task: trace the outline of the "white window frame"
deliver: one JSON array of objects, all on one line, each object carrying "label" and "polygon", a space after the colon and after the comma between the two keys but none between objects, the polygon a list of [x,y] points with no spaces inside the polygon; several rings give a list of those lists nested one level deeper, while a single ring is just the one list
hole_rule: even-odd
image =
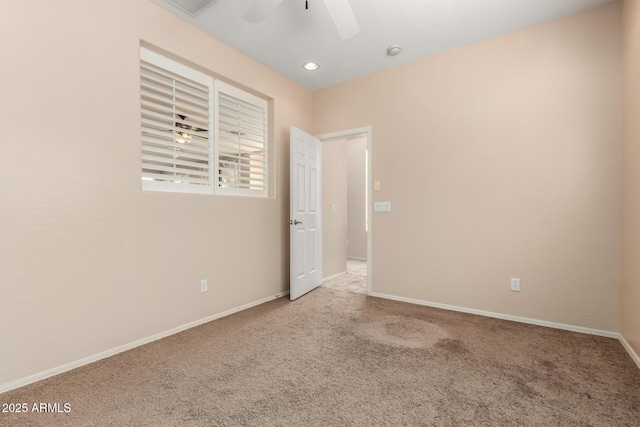
[{"label": "white window frame", "polygon": [[[141,114],[141,166],[142,190],[149,191],[173,192],[268,197],[269,134],[268,129],[269,105],[268,101],[192,68],[144,47],[140,47],[140,68],[141,92],[140,96]],[[159,132],[149,124],[149,110],[143,103],[144,84],[148,86],[143,80],[143,61],[177,76],[191,80],[206,87],[208,94],[208,125],[206,131],[208,146],[208,157],[205,164],[202,158],[196,161],[204,164],[208,173],[207,182],[189,183],[183,182],[178,178],[172,180],[170,174],[166,174],[166,164],[161,178],[155,178],[159,175],[149,172],[150,156],[154,153],[149,153],[149,130]],[[220,157],[219,119],[220,93],[263,111],[263,155],[261,166],[254,162],[257,173],[251,170],[251,176],[257,176],[249,185],[230,186],[223,183],[220,162],[226,159]],[[150,147],[157,149],[168,149],[172,146],[179,150],[178,139],[175,134],[178,123],[172,124],[175,141],[168,141],[165,147]],[[166,142],[169,138],[162,135],[156,138]],[[206,174],[204,166],[198,173]],[[242,135],[242,129],[238,128],[237,135]],[[198,135],[205,135],[201,128]],[[164,124],[169,119],[164,116]],[[171,128],[166,131],[172,132]],[[228,166],[229,157],[226,161]]]}]

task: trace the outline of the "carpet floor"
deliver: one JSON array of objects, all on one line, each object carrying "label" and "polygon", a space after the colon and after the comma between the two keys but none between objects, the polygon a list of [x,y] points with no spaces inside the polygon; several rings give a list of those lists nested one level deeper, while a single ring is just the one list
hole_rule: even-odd
[{"label": "carpet floor", "polygon": [[0,395],[0,402],[36,404],[42,402],[68,404],[71,412],[0,414],[0,425],[15,426],[480,426],[640,426],[640,371],[617,340],[385,300],[323,286],[293,302],[284,297],[13,391]]},{"label": "carpet floor", "polygon": [[367,261],[347,259],[346,268],[346,273],[336,277],[322,284],[325,287],[336,290],[365,294],[367,289]]}]

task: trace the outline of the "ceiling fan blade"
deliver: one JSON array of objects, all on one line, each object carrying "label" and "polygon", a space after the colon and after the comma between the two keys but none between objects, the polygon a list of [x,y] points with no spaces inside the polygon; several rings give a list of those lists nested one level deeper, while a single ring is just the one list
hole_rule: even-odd
[{"label": "ceiling fan blade", "polygon": [[252,8],[249,9],[243,16],[244,19],[250,22],[260,22],[264,20],[268,14],[281,4],[285,0],[257,0]]},{"label": "ceiling fan blade", "polygon": [[360,31],[360,27],[358,23],[348,0],[323,0],[324,3],[332,19],[341,39],[345,40],[353,37]]}]

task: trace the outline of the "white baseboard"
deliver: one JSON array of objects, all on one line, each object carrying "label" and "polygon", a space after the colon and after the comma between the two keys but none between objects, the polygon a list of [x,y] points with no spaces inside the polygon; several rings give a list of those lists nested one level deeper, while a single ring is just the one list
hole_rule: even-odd
[{"label": "white baseboard", "polygon": [[348,255],[347,260],[363,261],[367,261],[367,258],[365,257],[353,257],[349,256]]},{"label": "white baseboard", "polygon": [[460,312],[484,316],[534,325],[547,327],[600,336],[619,339],[619,334],[616,332],[594,329],[577,326],[546,321],[523,317],[504,314],[456,306],[414,299],[378,293],[371,293],[370,295],[376,297],[426,306]]},{"label": "white baseboard", "polygon": [[149,343],[223,317],[224,317],[273,300],[289,294],[289,290],[277,294],[212,315],[147,337],[80,359],[33,375],[0,385],[0,394],[41,380],[42,380],[114,355]]},{"label": "white baseboard", "polygon": [[633,349],[630,345],[624,338],[620,333],[619,340],[625,349],[629,354],[639,368],[640,368],[640,357]]},{"label": "white baseboard", "polygon": [[323,278],[322,283],[324,283],[331,280],[339,277],[348,273],[345,271],[325,278]]}]

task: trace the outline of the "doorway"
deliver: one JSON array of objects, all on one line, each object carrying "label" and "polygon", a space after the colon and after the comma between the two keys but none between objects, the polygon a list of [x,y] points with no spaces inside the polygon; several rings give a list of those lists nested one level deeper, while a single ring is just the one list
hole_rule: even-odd
[{"label": "doorway", "polygon": [[[323,163],[323,283],[328,287],[371,295],[372,271],[371,242],[372,238],[371,221],[371,152],[371,127],[366,127],[319,135],[318,139],[322,142]],[[364,282],[362,289],[358,287]]]}]

